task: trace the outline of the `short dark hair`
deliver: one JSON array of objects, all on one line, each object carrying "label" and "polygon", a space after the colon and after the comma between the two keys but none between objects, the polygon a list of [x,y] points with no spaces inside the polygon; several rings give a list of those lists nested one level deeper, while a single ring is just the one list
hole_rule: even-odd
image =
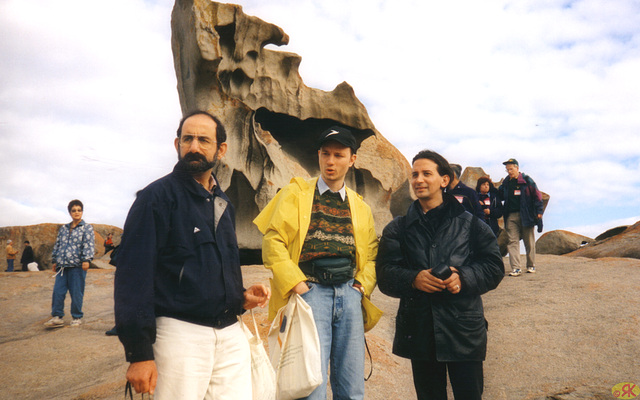
[{"label": "short dark hair", "polygon": [[444,157],[437,153],[431,150],[423,150],[418,153],[414,157],[412,161],[412,165],[419,159],[427,159],[433,161],[437,165],[437,169],[438,173],[442,176],[446,175],[449,176],[450,180],[453,181],[454,177],[453,178],[454,173],[451,168],[449,163]]},{"label": "short dark hair", "polygon": [[493,185],[491,179],[488,177],[484,176],[479,178],[476,185],[476,192],[480,192],[480,188],[483,184],[488,182],[491,185],[489,186]]},{"label": "short dark hair", "polygon": [[224,126],[220,120],[216,117],[206,111],[200,110],[196,110],[190,112],[183,117],[180,121],[179,126],[177,130],[177,137],[180,138],[181,136],[181,131],[183,127],[184,122],[189,118],[196,115],[205,115],[211,118],[216,124],[216,140],[219,148],[220,144],[226,142],[227,136]]},{"label": "short dark hair", "polygon": [[71,201],[70,201],[67,208],[69,213],[70,213],[72,208],[75,206],[80,206],[80,207],[82,211],[84,210],[83,203],[79,200],[75,199]]},{"label": "short dark hair", "polygon": [[29,240],[25,240],[24,243],[26,244],[30,244]]},{"label": "short dark hair", "polygon": [[455,175],[455,177],[459,179],[461,175],[462,169],[461,165],[459,164],[450,164],[450,166],[452,170]]}]

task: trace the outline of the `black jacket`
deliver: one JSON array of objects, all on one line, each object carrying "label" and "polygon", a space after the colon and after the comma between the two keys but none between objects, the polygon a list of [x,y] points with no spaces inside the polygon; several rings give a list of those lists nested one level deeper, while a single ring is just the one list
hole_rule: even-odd
[{"label": "black jacket", "polygon": [[[498,234],[499,236],[500,228],[497,220],[503,216],[503,208],[501,200],[499,199],[498,190],[491,185],[490,187],[490,191],[488,195],[478,193],[479,201],[483,210],[487,209],[491,210],[489,215],[483,214],[483,220],[488,224],[489,224],[497,238]],[[489,198],[488,205],[485,203],[487,198],[488,200]]]},{"label": "black jacket", "polygon": [[31,246],[26,246],[23,251],[20,262],[22,263],[20,264],[27,264],[31,263],[35,261],[34,254],[33,250]]},{"label": "black jacket", "polygon": [[205,326],[224,327],[236,322],[237,316],[242,313],[243,299],[242,279],[235,228],[235,211],[226,195],[217,186],[212,194],[203,188],[190,174],[175,168],[172,173],[154,182],[139,193],[128,214],[117,256],[117,265],[114,289],[116,326],[119,337],[125,348],[127,362],[153,360],[152,346],[156,335],[155,317],[165,316]]},{"label": "black jacket", "polygon": [[[504,275],[504,267],[496,239],[489,226],[467,212],[451,195],[445,194],[445,201],[441,206],[424,215],[418,201],[412,203],[405,217],[398,217],[388,224],[384,230],[380,243],[376,267],[378,286],[383,293],[401,299],[396,320],[396,332],[393,347],[393,353],[404,358],[435,360],[443,362],[468,361],[483,361],[486,355],[487,327],[480,295],[497,287]],[[443,262],[458,269],[461,282],[461,292],[453,296],[447,291],[430,294],[413,288],[412,284],[419,271],[434,267]]]}]

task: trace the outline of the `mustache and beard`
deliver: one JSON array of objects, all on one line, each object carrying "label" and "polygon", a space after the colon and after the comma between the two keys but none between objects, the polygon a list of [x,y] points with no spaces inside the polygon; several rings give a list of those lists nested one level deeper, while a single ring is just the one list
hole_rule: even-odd
[{"label": "mustache and beard", "polygon": [[211,162],[207,160],[204,155],[197,153],[186,153],[183,158],[178,154],[179,159],[178,164],[179,169],[183,170],[190,173],[200,173],[205,172],[215,167],[217,163],[217,150]]}]

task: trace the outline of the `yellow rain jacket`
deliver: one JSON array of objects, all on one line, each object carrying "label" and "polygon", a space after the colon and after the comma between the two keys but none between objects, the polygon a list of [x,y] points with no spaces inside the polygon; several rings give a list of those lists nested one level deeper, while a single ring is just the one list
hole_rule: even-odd
[{"label": "yellow rain jacket", "polygon": [[[318,178],[307,180],[300,178],[293,178],[290,183],[279,192],[253,221],[263,234],[262,256],[265,267],[272,270],[273,274],[271,285],[272,295],[269,306],[269,320],[273,320],[278,310],[286,304],[293,288],[301,281],[306,281],[306,276],[297,265],[310,222],[313,199]],[[370,207],[365,203],[360,195],[346,187],[352,220],[356,250],[356,270],[355,279],[361,283],[364,289],[363,308],[365,324],[365,330],[371,329],[382,315],[368,300],[376,285],[375,261],[378,249],[378,240]]]}]

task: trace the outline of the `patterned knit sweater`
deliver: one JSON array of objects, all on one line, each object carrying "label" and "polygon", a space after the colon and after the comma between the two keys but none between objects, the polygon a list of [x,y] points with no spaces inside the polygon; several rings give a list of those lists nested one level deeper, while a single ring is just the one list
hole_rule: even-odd
[{"label": "patterned knit sweater", "polygon": [[348,198],[343,201],[339,193],[328,191],[321,195],[316,187],[314,197],[309,228],[303,245],[300,258],[301,262],[319,258],[334,257],[341,257],[348,258],[355,262],[355,243],[353,233],[353,228]]}]

